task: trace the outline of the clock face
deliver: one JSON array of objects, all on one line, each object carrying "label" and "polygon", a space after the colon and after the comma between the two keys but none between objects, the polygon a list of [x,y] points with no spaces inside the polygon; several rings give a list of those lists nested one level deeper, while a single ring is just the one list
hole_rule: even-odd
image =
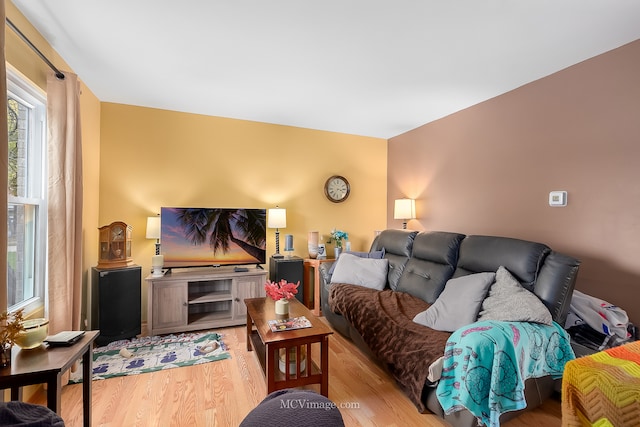
[{"label": "clock face", "polygon": [[112,240],[115,241],[124,240],[125,236],[124,228],[120,226],[116,226],[112,228]]},{"label": "clock face", "polygon": [[325,194],[328,199],[333,202],[336,203],[342,202],[347,199],[350,193],[350,186],[348,182],[344,177],[335,175],[331,177],[326,181],[324,191],[325,189]]}]

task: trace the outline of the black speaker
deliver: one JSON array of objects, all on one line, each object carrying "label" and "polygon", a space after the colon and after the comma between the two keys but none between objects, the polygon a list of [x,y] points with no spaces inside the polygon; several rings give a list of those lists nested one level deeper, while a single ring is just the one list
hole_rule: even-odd
[{"label": "black speaker", "polygon": [[100,330],[100,334],[96,340],[97,345],[104,345],[114,341],[132,338],[141,333],[141,266],[133,266],[124,268],[112,269],[104,269],[92,268],[92,279],[91,330]]},{"label": "black speaker", "polygon": [[287,282],[296,283],[301,283],[298,287],[298,292],[296,295],[296,299],[304,304],[303,281],[303,259],[296,256],[286,256],[278,258],[271,257],[270,260],[269,277],[271,281],[279,281],[283,279],[287,280]]}]

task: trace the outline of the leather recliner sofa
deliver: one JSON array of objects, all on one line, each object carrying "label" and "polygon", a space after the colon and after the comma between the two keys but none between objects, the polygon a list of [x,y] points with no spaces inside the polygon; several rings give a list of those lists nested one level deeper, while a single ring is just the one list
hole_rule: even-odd
[{"label": "leather recliner sofa", "polygon": [[[384,250],[384,256],[389,262],[386,287],[399,292],[407,292],[422,299],[428,303],[433,304],[449,279],[475,273],[494,272],[501,266],[508,268],[524,287],[535,294],[549,310],[555,322],[564,326],[580,263],[577,259],[554,251],[544,244],[506,237],[473,235],[467,236],[459,233],[441,232],[420,232],[404,230],[385,230],[373,242],[370,251]],[[351,340],[364,352],[375,359],[360,333],[341,315],[333,312],[328,302],[331,279],[329,272],[332,263],[323,263],[320,267],[320,284],[322,313],[335,330]],[[477,420],[469,411],[460,411],[445,415],[435,393],[436,388],[425,384],[422,394],[425,407],[454,426],[477,426]],[[552,394],[557,385],[551,376],[525,381],[525,396],[528,409],[535,408]],[[517,416],[521,411],[504,413],[501,418],[502,422]]]}]

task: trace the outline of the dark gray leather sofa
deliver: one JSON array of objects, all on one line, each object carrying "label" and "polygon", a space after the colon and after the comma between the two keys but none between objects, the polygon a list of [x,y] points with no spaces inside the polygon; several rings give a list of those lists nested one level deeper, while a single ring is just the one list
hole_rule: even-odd
[{"label": "dark gray leather sofa", "polygon": [[[499,266],[504,266],[516,277],[525,288],[537,295],[549,310],[557,323],[564,325],[576,280],[580,262],[572,257],[553,251],[544,244],[505,237],[472,235],[468,236],[459,233],[443,232],[420,232],[404,230],[384,230],[372,243],[371,251],[384,250],[389,266],[386,286],[395,291],[409,293],[431,304],[435,301],[449,279],[479,272],[495,272]],[[353,341],[361,350],[375,358],[359,333],[344,317],[331,311],[328,302],[330,282],[329,270],[332,263],[325,263],[320,266],[321,278],[321,302],[323,314],[335,330]],[[425,384],[422,395],[426,407],[435,414],[440,416],[454,426],[477,426],[477,421],[469,411],[461,411],[445,416],[436,396],[435,388]],[[525,393],[528,410],[538,406],[553,393],[555,382],[549,377],[526,380]],[[518,415],[521,412],[509,412],[500,417],[503,422]]]}]

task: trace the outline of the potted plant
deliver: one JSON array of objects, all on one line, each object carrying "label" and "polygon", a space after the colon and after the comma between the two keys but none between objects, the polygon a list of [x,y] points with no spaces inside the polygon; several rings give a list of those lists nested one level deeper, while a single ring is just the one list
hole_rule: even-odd
[{"label": "potted plant", "polygon": [[275,310],[276,314],[284,317],[288,316],[289,310],[289,299],[293,298],[298,291],[299,282],[295,284],[288,282],[284,278],[279,282],[273,282],[269,280],[265,283],[265,290],[267,295],[275,301]]},{"label": "potted plant", "polygon": [[342,243],[343,239],[346,240],[348,239],[348,233],[345,232],[340,230],[334,229],[333,229],[330,234],[331,238],[335,241],[335,245],[334,249],[335,253],[335,258],[337,259],[342,251]]},{"label": "potted plant", "polygon": [[15,342],[17,336],[24,330],[23,321],[23,309],[20,309],[12,313],[4,312],[0,315],[0,367],[5,367],[10,365],[11,361],[11,349]]}]

